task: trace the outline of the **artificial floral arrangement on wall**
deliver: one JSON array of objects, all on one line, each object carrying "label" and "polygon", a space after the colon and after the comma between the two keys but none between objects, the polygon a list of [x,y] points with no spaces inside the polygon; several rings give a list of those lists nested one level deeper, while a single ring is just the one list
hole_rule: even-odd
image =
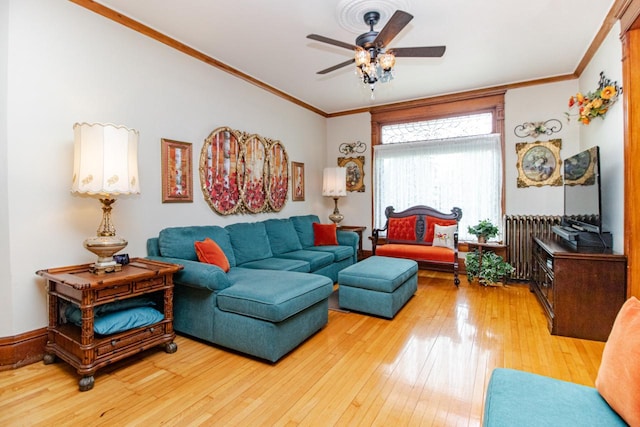
[{"label": "artificial floral arrangement on wall", "polygon": [[201,185],[205,199],[214,212],[223,215],[242,213],[279,212],[285,205],[288,193],[288,156],[284,147],[279,141],[225,127],[215,129],[206,139],[201,152],[199,168]]},{"label": "artificial floral arrangement on wall", "polygon": [[603,119],[611,106],[615,103],[622,92],[622,88],[618,85],[617,81],[612,81],[606,78],[603,71],[601,72],[598,87],[595,91],[587,93],[586,95],[579,92],[574,96],[571,96],[568,103],[569,108],[578,108],[578,114],[565,113],[568,121],[573,116],[577,116],[578,122],[588,126],[593,118],[599,117]]}]

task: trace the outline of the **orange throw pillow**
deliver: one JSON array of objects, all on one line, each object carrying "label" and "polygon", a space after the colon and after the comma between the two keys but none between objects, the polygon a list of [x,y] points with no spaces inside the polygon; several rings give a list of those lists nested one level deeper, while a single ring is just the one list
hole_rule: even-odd
[{"label": "orange throw pillow", "polygon": [[414,215],[409,217],[399,218],[389,218],[387,229],[387,240],[395,240],[416,241],[416,223],[417,217]]},{"label": "orange throw pillow", "polygon": [[216,242],[209,238],[207,238],[203,241],[196,241],[194,245],[197,256],[200,262],[216,265],[226,272],[230,271],[230,264],[226,256],[223,251]]},{"label": "orange throw pillow", "polygon": [[317,246],[334,245],[338,245],[337,238],[337,228],[336,224],[325,224],[313,223],[314,239],[314,245]]},{"label": "orange throw pillow", "polygon": [[625,303],[617,315],[611,332],[605,345],[600,366],[595,384],[598,391],[611,407],[631,426],[640,426],[640,301],[635,297],[631,297]]}]

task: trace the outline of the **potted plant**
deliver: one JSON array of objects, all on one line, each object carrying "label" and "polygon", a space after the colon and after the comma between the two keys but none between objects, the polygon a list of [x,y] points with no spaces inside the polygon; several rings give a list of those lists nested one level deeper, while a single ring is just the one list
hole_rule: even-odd
[{"label": "potted plant", "polygon": [[471,283],[477,276],[480,283],[486,286],[493,286],[499,281],[508,278],[512,274],[515,269],[500,256],[492,252],[483,252],[481,262],[479,253],[477,250],[467,253],[465,260],[467,278]]},{"label": "potted plant", "polygon": [[477,225],[468,227],[468,231],[469,233],[477,236],[479,243],[484,243],[490,238],[497,236],[499,230],[497,226],[493,225],[489,219],[485,219],[480,221]]}]

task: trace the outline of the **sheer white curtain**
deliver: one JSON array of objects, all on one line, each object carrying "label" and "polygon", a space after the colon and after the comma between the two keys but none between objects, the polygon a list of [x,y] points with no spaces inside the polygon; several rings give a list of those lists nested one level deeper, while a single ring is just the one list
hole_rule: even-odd
[{"label": "sheer white curtain", "polygon": [[486,135],[407,143],[384,144],[375,146],[374,157],[374,227],[379,228],[384,227],[385,219],[384,211],[387,206],[393,206],[397,212],[415,205],[426,205],[448,214],[453,207],[461,207],[463,215],[459,228],[459,239],[464,240],[472,240],[476,237],[468,234],[467,227],[487,218],[501,228],[502,159],[499,133]]}]

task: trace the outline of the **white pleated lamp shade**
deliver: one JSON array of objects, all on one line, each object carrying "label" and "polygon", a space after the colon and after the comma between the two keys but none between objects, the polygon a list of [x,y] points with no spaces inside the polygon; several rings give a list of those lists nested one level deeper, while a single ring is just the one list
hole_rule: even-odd
[{"label": "white pleated lamp shade", "polygon": [[121,126],[110,124],[92,123],[77,123],[73,126],[75,139],[72,192],[94,195],[103,195],[136,194],[140,193],[137,156],[138,148],[138,131]]},{"label": "white pleated lamp shade", "polygon": [[346,168],[342,167],[329,167],[324,169],[323,174],[323,190],[322,192],[323,196],[336,197],[341,197],[346,196]]}]

